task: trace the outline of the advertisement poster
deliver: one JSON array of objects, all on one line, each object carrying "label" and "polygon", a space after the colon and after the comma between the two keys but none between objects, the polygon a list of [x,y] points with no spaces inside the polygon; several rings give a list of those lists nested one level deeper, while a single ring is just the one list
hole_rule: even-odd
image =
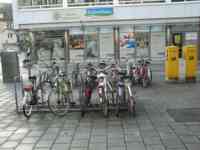
[{"label": "advertisement poster", "polygon": [[120,36],[120,57],[123,58],[133,58],[135,55],[136,43],[135,34],[132,32],[128,32],[126,33],[122,33]]},{"label": "advertisement poster", "polygon": [[70,61],[73,62],[79,62],[83,60],[84,54],[84,50],[85,46],[84,41],[84,36],[81,30],[79,29],[73,29],[72,31],[71,29],[69,42],[70,56]]}]

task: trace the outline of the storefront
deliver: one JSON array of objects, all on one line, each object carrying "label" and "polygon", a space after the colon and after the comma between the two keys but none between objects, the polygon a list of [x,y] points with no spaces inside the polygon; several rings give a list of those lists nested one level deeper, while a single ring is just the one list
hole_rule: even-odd
[{"label": "storefront", "polygon": [[[141,57],[145,57],[150,58],[153,60],[163,61],[165,56],[165,47],[172,44],[180,47],[180,58],[181,54],[182,46],[189,44],[193,44],[198,45],[199,37],[199,24],[194,25],[188,24],[172,25],[174,24],[168,25],[153,24],[151,25],[130,25],[108,26],[85,26],[69,28],[65,30],[46,31],[32,32],[34,36],[34,46],[37,51],[35,57],[39,60],[53,58],[62,58],[66,57],[68,58],[67,62],[73,63],[77,62],[94,61],[96,62],[102,59],[112,61],[116,59],[123,61],[127,59],[136,59]],[[65,38],[66,39],[64,35],[68,36],[67,46]]]}]

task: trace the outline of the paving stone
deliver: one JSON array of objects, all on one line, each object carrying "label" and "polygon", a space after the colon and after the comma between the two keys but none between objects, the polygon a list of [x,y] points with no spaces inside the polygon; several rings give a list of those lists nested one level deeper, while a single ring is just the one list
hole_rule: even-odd
[{"label": "paving stone", "polygon": [[192,144],[199,143],[200,145],[200,140],[195,136],[180,136],[180,139],[186,144]]},{"label": "paving stone", "polygon": [[36,147],[46,147],[44,148],[48,147],[47,148],[51,147],[51,146],[53,142],[54,141],[39,141],[36,145]]},{"label": "paving stone", "polygon": [[146,150],[145,146],[143,145],[145,144],[133,143],[127,143],[127,150]]},{"label": "paving stone", "polygon": [[72,137],[58,137],[55,142],[55,143],[59,144],[58,143],[62,144],[60,143],[70,143],[72,139]]},{"label": "paving stone", "polygon": [[6,142],[0,147],[5,148],[15,148],[19,143],[16,141],[8,141]]},{"label": "paving stone", "polygon": [[69,146],[69,144],[54,144],[52,148],[52,150],[68,150]]},{"label": "paving stone", "polygon": [[86,147],[71,147],[70,150],[88,150],[88,148]]},{"label": "paving stone", "polygon": [[111,146],[113,147],[108,147],[108,150],[126,150],[126,149],[125,145],[124,147],[117,147]]},{"label": "paving stone", "polygon": [[[165,147],[162,145],[147,145],[147,150],[165,150]],[[174,148],[174,150],[175,150],[175,149]]]},{"label": "paving stone", "polygon": [[72,143],[71,147],[88,147],[88,140],[73,140]]},{"label": "paving stone", "polygon": [[200,148],[200,144],[186,144],[186,146],[188,149],[189,150],[199,150]]},{"label": "paving stone", "polygon": [[24,138],[25,136],[25,134],[18,134],[17,133],[13,134],[10,138],[9,136],[9,140],[20,140]]},{"label": "paving stone", "polygon": [[160,138],[161,137],[156,137],[146,138],[145,136],[144,141],[144,143],[147,145],[161,145],[162,144]]},{"label": "paving stone", "polygon": [[27,136],[33,137],[37,136],[35,137],[40,137],[43,133],[44,135],[44,131],[31,131],[30,134],[29,132]]},{"label": "paving stone", "polygon": [[4,131],[0,132],[0,138],[8,137],[14,132],[10,131]]},{"label": "paving stone", "polygon": [[39,138],[40,137],[25,137],[22,141],[21,143],[26,144],[36,143]]},{"label": "paving stone", "polygon": [[91,136],[90,144],[91,143],[105,143],[107,139],[107,137],[105,136]]},{"label": "paving stone", "polygon": [[32,150],[34,146],[34,144],[21,144],[17,146],[16,150]]},{"label": "paving stone", "polygon": [[100,143],[102,144],[97,143],[93,143],[95,144],[90,144],[89,146],[89,150],[106,150],[106,143]]}]

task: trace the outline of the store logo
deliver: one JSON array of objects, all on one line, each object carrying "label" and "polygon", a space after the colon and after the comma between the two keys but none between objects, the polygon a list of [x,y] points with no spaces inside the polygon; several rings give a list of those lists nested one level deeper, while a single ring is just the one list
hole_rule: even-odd
[{"label": "store logo", "polygon": [[108,16],[113,14],[113,8],[111,7],[100,7],[96,8],[90,8],[86,9],[86,16]]}]

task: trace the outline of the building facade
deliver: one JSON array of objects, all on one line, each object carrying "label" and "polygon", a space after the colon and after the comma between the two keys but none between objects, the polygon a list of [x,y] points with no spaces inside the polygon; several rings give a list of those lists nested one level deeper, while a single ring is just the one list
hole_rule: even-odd
[{"label": "building facade", "polygon": [[[194,44],[198,46],[198,52],[200,52],[200,8],[200,1],[182,0],[13,0],[14,28],[19,31],[31,32],[32,37],[32,41],[37,49],[37,58],[42,57],[42,53],[45,53],[45,57],[65,57],[70,62],[78,62],[87,60],[112,59],[122,60],[127,59],[132,59],[140,57],[147,57],[156,60],[163,61],[165,56],[165,47],[169,45],[177,45],[180,50],[180,57],[182,57],[182,46],[189,44]],[[46,55],[48,51],[48,56]]]},{"label": "building facade", "polygon": [[18,49],[17,44],[17,37],[14,30],[13,31],[12,16],[12,9],[11,4],[5,4],[1,3],[0,6],[0,52],[8,50],[16,50]]}]

